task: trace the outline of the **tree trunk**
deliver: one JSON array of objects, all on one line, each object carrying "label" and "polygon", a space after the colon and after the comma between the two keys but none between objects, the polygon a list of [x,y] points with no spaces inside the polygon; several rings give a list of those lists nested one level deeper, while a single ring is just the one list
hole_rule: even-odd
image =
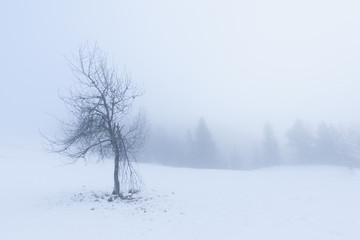
[{"label": "tree trunk", "polygon": [[115,155],[114,164],[115,164],[114,167],[114,189],[112,194],[117,195],[121,194],[120,193],[120,189],[119,176],[119,155],[117,154]]}]

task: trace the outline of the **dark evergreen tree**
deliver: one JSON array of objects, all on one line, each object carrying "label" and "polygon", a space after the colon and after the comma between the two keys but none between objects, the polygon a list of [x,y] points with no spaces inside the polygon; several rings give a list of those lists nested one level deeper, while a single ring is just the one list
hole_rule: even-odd
[{"label": "dark evergreen tree", "polygon": [[201,118],[195,131],[195,136],[192,154],[193,155],[192,159],[194,168],[195,167],[204,168],[214,168],[219,167],[219,163],[217,162],[216,153],[216,146],[213,140],[212,141],[212,136],[210,131],[204,119],[202,118]]},{"label": "dark evergreen tree", "polygon": [[288,140],[289,145],[293,151],[294,156],[297,163],[310,163],[313,161],[314,153],[314,139],[311,134],[309,130],[305,125],[301,119],[297,119],[299,120],[296,120],[293,126],[287,131],[286,136]]},{"label": "dark evergreen tree", "polygon": [[262,150],[263,156],[263,165],[266,166],[275,165],[280,164],[280,158],[278,142],[275,136],[272,126],[268,123],[264,126],[263,133],[263,141],[262,146],[263,152]]}]

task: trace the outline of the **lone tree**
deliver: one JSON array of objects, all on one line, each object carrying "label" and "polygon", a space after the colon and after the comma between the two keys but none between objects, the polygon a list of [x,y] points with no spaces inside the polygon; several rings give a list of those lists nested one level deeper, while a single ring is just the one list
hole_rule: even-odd
[{"label": "lone tree", "polygon": [[70,119],[67,121],[61,121],[62,127],[63,137],[50,140],[51,151],[64,154],[74,160],[74,162],[81,158],[85,158],[89,155],[95,155],[103,159],[109,157],[114,157],[114,185],[113,194],[123,197],[121,189],[126,186],[132,189],[138,185],[140,178],[134,167],[133,162],[135,155],[142,146],[144,142],[145,117],[141,113],[133,114],[133,104],[135,99],[143,93],[133,82],[130,76],[125,73],[119,75],[116,68],[112,65],[108,65],[107,56],[96,46],[91,49],[85,46],[79,49],[78,56],[74,57],[74,60],[69,62],[77,84],[74,88],[70,90],[68,97],[60,96],[64,102],[70,114]]}]

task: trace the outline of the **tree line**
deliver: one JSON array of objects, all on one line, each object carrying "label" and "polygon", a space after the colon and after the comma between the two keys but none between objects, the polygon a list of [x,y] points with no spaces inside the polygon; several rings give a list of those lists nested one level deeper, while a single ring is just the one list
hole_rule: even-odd
[{"label": "tree line", "polygon": [[347,128],[343,127],[339,127],[323,122],[319,123],[315,129],[311,129],[303,120],[298,119],[288,128],[283,136],[277,135],[270,123],[266,123],[263,128],[262,138],[256,143],[246,149],[246,147],[235,148],[229,153],[221,153],[213,137],[210,129],[206,123],[205,119],[201,118],[193,131],[188,130],[182,138],[176,136],[172,133],[160,128],[152,129],[144,151],[143,161],[154,162],[166,165],[181,167],[206,168],[239,169],[250,169],[280,165],[303,164],[325,164],[357,167],[360,162],[360,130],[356,127]]}]

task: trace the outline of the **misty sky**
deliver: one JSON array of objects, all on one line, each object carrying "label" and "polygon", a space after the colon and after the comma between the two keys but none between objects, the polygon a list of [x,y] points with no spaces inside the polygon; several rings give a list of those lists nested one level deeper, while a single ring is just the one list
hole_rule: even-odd
[{"label": "misty sky", "polygon": [[120,68],[126,67],[136,81],[143,85],[146,92],[139,104],[145,109],[152,125],[162,125],[175,131],[193,127],[200,117],[204,117],[215,135],[242,134],[252,129],[261,129],[267,120],[280,130],[287,128],[299,117],[315,123],[322,121],[347,124],[360,121],[360,2],[355,0],[305,0],[297,1],[275,0],[233,1],[221,0],[142,1],[138,0],[126,1],[107,0],[99,1],[26,1],[6,0],[1,2],[0,15],[1,84],[0,91],[1,123],[0,128],[0,143],[7,142],[10,135],[27,137],[38,136],[38,129],[55,130],[59,125],[46,112],[62,116],[64,109],[58,97],[58,88],[62,92],[71,85],[72,76],[65,56],[69,56],[87,41],[91,43],[97,42],[101,48],[109,53]]}]

